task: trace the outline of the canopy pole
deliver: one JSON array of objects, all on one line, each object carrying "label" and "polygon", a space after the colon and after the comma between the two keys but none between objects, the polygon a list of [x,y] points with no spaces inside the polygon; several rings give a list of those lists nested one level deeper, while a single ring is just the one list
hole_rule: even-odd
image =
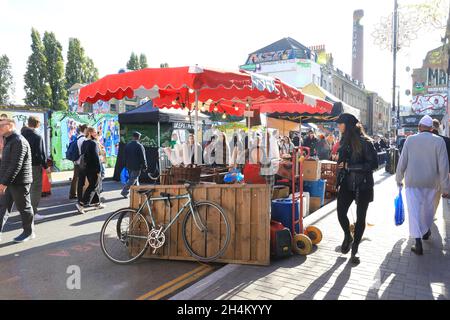
[{"label": "canopy pole", "polygon": [[161,131],[160,122],[159,120],[157,124],[158,136],[158,159],[159,169],[159,173],[161,173],[162,168],[161,164],[162,165],[161,161],[162,156],[161,147]]},{"label": "canopy pole", "polygon": [[198,90],[195,90],[195,126],[194,130],[195,134],[194,149],[194,161],[197,166],[200,163],[197,163],[199,158],[198,152],[197,143],[199,143],[198,127],[199,123],[198,104]]}]

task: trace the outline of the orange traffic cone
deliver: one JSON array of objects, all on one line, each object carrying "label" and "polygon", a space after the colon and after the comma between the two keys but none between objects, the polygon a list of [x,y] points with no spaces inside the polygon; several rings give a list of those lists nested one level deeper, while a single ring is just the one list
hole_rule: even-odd
[{"label": "orange traffic cone", "polygon": [[45,197],[51,195],[51,184],[48,177],[47,173],[45,169],[43,169],[42,174],[42,196]]}]

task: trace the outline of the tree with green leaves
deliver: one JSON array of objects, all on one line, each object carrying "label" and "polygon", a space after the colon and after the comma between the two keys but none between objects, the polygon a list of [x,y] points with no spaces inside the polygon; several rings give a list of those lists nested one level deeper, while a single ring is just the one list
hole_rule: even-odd
[{"label": "tree with green leaves", "polygon": [[32,42],[31,46],[32,52],[27,61],[27,70],[24,77],[25,83],[24,87],[26,96],[25,101],[26,104],[33,107],[50,108],[51,104],[51,90],[47,81],[48,77],[47,72],[47,60],[45,54],[45,49],[38,31],[33,28],[31,34]]},{"label": "tree with green leaves", "polygon": [[67,56],[66,73],[65,75],[66,79],[66,88],[69,89],[75,84],[77,83],[81,84],[90,83],[98,80],[98,70],[95,66],[93,60],[86,56],[84,49],[81,45],[80,39],[72,38],[69,41],[69,47]]},{"label": "tree with green leaves", "polygon": [[133,51],[127,64],[127,69],[130,70],[134,71],[136,70],[140,70],[140,63],[139,58]]},{"label": "tree with green leaves", "polygon": [[97,68],[96,68],[92,59],[88,57],[86,57],[84,65],[83,79],[83,83],[91,83],[97,81],[99,78],[99,72]]},{"label": "tree with green leaves", "polygon": [[10,61],[7,55],[2,55],[0,58],[0,105],[6,105],[10,103],[11,93],[14,91],[13,86],[13,78],[11,70],[11,66]]},{"label": "tree with green leaves", "polygon": [[140,69],[143,69],[148,68],[148,63],[147,58],[145,54],[141,54],[139,58]]},{"label": "tree with green leaves", "polygon": [[56,110],[68,110],[68,99],[65,85],[64,62],[62,54],[62,45],[57,40],[53,32],[45,32],[43,39],[44,51],[46,59],[47,73],[48,81],[51,91],[51,109]]}]

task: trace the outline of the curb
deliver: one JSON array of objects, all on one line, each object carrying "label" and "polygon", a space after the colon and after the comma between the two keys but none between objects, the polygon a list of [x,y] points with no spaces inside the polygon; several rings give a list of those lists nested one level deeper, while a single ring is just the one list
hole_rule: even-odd
[{"label": "curb", "polygon": [[[237,270],[241,267],[247,267],[244,265],[228,264],[223,267],[217,271],[177,294],[168,300],[191,300],[200,293],[209,287],[214,285],[216,283],[221,279],[232,272]],[[336,211],[337,210],[336,201],[338,200],[334,200],[329,203],[312,214],[304,218],[304,225],[312,225],[320,221]],[[385,180],[383,176],[378,176],[375,182],[375,186],[378,182]],[[384,173],[384,168],[383,168],[374,173],[378,173],[382,170]]]},{"label": "curb", "polygon": [[205,278],[172,297],[168,300],[192,300],[193,297],[197,295],[203,291],[207,288],[213,285],[227,275],[241,267],[240,265],[232,264],[228,264]]}]

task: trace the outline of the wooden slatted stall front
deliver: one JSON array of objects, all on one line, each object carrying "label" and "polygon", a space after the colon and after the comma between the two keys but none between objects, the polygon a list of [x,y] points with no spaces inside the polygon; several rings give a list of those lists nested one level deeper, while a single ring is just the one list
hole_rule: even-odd
[{"label": "wooden slatted stall front", "polygon": [[[227,263],[261,265],[270,265],[270,230],[269,201],[269,188],[265,185],[198,185],[193,192],[195,201],[209,200],[218,204],[223,208],[228,219],[231,229],[231,237],[226,253],[216,262]],[[207,216],[206,222],[209,230],[215,230],[205,243],[201,234],[190,218],[187,228],[188,241],[192,243],[196,252],[217,252],[219,245],[224,243],[226,229],[223,221],[219,221],[218,215],[210,215],[204,210],[199,212],[202,217]],[[182,236],[182,223],[185,215],[184,212],[166,233],[166,244],[154,254],[150,248],[143,257],[148,258],[176,260],[194,260],[185,248]],[[139,195],[137,191],[142,190],[154,189],[153,197],[158,197],[163,192],[173,195],[186,194],[185,186],[143,186],[131,188],[131,207],[135,209],[139,208],[145,200],[145,195]],[[167,225],[174,217],[187,200],[173,200],[170,208],[162,201],[153,203],[152,208],[153,215],[158,225],[162,224]],[[145,207],[144,214],[148,219],[148,211]]]}]

